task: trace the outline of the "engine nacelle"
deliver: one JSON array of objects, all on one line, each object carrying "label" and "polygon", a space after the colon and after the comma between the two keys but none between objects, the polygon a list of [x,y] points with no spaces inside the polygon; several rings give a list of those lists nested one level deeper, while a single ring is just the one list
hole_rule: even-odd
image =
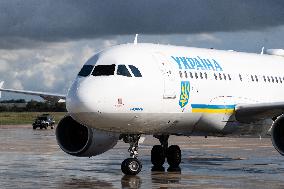
[{"label": "engine nacelle", "polygon": [[71,155],[81,157],[89,157],[98,155],[103,153],[114,147],[117,143],[119,136],[118,134],[95,130],[87,127],[81,124],[76,121],[70,116],[65,116],[59,123],[56,129],[56,135],[57,141],[61,149],[65,152]]},{"label": "engine nacelle", "polygon": [[271,131],[271,137],[273,145],[278,152],[282,155],[284,156],[284,115],[283,115],[279,117],[278,117],[274,123],[273,123]]}]

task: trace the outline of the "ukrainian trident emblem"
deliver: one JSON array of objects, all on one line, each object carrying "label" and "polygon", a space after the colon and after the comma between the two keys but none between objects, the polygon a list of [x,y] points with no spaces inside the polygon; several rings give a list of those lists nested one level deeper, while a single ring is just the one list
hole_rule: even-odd
[{"label": "ukrainian trident emblem", "polygon": [[190,82],[188,81],[181,81],[181,92],[180,97],[179,104],[181,108],[185,107],[188,103],[190,91]]}]

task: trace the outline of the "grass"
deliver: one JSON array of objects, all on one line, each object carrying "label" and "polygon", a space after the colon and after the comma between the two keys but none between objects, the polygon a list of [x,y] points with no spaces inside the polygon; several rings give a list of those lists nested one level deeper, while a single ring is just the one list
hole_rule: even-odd
[{"label": "grass", "polygon": [[67,112],[0,112],[0,125],[8,125],[27,124],[32,124],[36,117],[44,113],[48,113],[52,115],[54,117],[56,124],[63,118],[66,113]]}]

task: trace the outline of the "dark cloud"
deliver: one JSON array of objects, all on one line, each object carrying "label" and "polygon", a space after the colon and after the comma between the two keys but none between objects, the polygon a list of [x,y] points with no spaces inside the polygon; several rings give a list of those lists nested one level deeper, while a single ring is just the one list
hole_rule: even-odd
[{"label": "dark cloud", "polygon": [[[101,37],[109,35],[142,33],[145,34],[170,34],[227,31],[252,30],[263,29],[275,26],[284,25],[284,0],[240,0],[236,1],[222,0],[179,0],[175,1],[171,0],[142,0],[138,1],[130,0],[104,0],[100,1],[96,0],[24,0],[2,0],[0,3],[0,45],[9,47],[9,43],[15,39],[23,38],[34,41],[61,41],[75,39]],[[24,41],[22,40],[19,46],[23,45]],[[18,46],[13,42],[13,48]]]}]

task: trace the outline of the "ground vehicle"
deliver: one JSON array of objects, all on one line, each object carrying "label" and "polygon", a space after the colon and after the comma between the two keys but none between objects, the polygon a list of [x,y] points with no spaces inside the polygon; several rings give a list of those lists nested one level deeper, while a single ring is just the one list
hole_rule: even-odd
[{"label": "ground vehicle", "polygon": [[45,128],[46,130],[48,126],[50,126],[52,130],[54,127],[55,122],[53,117],[49,114],[43,114],[37,117],[32,125],[33,125],[33,129],[35,129],[39,127],[41,129]]}]

